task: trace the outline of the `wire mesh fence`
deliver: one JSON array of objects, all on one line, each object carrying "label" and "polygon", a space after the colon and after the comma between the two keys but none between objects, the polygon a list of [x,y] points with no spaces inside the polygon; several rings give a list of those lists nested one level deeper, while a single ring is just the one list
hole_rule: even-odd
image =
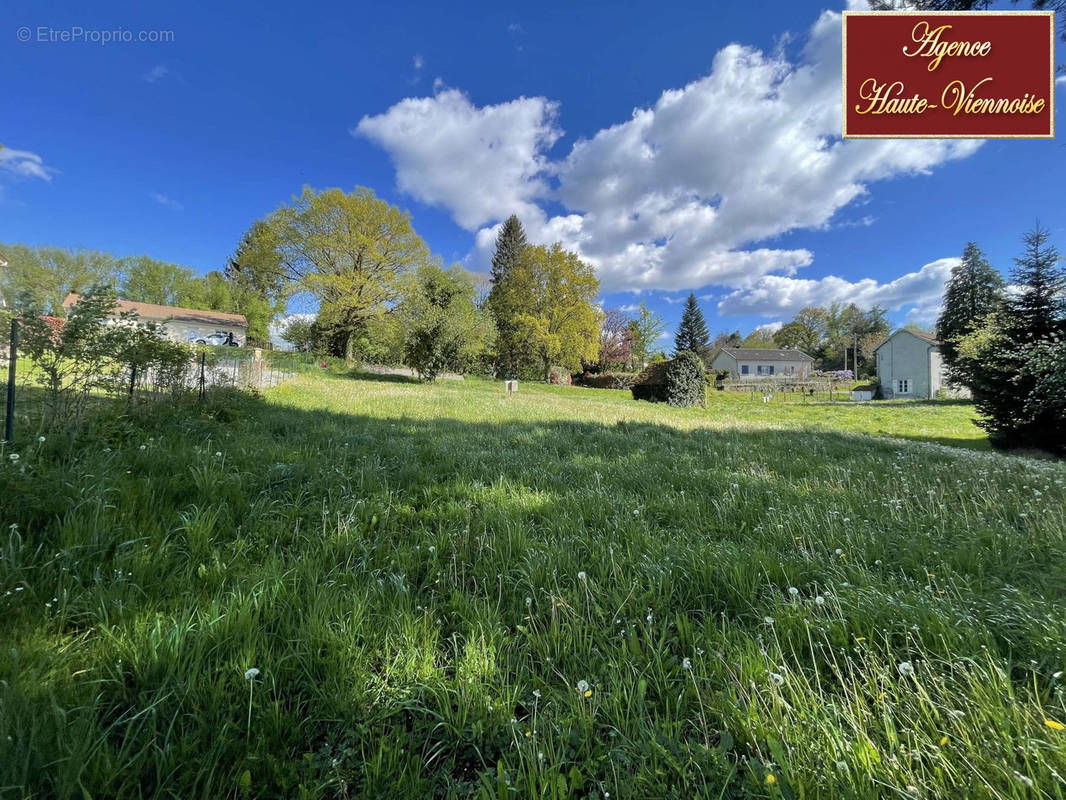
[{"label": "wire mesh fence", "polygon": [[13,442],[19,437],[40,435],[46,428],[82,417],[86,409],[96,403],[115,399],[137,404],[185,396],[204,397],[208,391],[224,388],[261,391],[277,386],[295,373],[309,369],[308,359],[280,358],[252,348],[199,348],[175,359],[155,362],[149,367],[113,362],[99,362],[88,368],[69,360],[60,367],[54,362],[44,365],[37,363],[20,348],[20,329],[16,320],[5,326],[0,358],[0,378],[3,388],[3,424],[1,442]]}]

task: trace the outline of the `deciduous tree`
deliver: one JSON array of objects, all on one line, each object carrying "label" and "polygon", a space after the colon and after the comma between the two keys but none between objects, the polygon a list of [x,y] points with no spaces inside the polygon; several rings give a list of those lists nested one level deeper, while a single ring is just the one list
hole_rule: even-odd
[{"label": "deciduous tree", "polygon": [[665,329],[665,324],[661,318],[648,308],[646,302],[642,301],[638,309],[636,317],[630,322],[630,338],[634,365],[637,370],[642,370],[646,367]]},{"label": "deciduous tree", "polygon": [[549,247],[527,245],[501,285],[504,289],[502,299],[506,306],[517,310],[514,319],[516,337],[534,356],[545,380],[549,377],[551,365],[559,365],[571,369],[579,369],[583,361],[591,361],[597,357],[599,326],[598,310],[592,304],[598,292],[599,284],[592,268],[557,243]]},{"label": "deciduous tree", "polygon": [[396,312],[402,324],[404,333],[404,362],[415,369],[423,380],[432,381],[444,370],[467,373],[491,345],[494,332],[491,318],[476,307],[476,284],[471,275],[457,265],[445,271],[436,265],[426,265],[417,270]]},{"label": "deciduous tree", "polygon": [[275,237],[284,277],[292,289],[312,293],[320,302],[320,324],[331,327],[331,349],[334,355],[350,357],[353,336],[365,325],[368,319],[384,312],[388,305],[399,299],[403,277],[429,263],[429,249],[411,226],[409,214],[377,198],[371,190],[361,187],[348,194],[339,189],[329,189],[317,192],[306,186],[301,195],[272,214],[268,221]]}]

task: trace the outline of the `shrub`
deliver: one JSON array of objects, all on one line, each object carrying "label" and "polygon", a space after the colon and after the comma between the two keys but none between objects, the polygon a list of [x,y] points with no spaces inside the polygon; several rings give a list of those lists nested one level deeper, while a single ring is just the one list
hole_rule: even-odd
[{"label": "shrub", "polygon": [[554,385],[572,385],[571,375],[567,369],[561,366],[552,366],[549,371],[548,382]]},{"label": "shrub", "polygon": [[659,361],[650,364],[637,376],[630,388],[634,399],[655,402],[666,401],[667,397],[665,385],[665,374],[669,361]]},{"label": "shrub", "polygon": [[667,401],[670,405],[679,407],[706,406],[706,378],[702,359],[696,353],[689,351],[681,351],[667,363],[664,375],[664,383]]},{"label": "shrub", "polygon": [[594,374],[584,373],[577,381],[580,385],[592,388],[619,389],[623,390],[630,388],[633,384],[638,376],[636,373],[605,373]]}]

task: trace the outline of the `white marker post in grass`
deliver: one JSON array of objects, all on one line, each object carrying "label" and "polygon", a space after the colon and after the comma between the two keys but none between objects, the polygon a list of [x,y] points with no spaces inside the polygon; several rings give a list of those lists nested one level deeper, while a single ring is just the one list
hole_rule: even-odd
[{"label": "white marker post in grass", "polygon": [[510,395],[516,393],[518,389],[518,380],[505,380],[505,391],[507,395]]}]

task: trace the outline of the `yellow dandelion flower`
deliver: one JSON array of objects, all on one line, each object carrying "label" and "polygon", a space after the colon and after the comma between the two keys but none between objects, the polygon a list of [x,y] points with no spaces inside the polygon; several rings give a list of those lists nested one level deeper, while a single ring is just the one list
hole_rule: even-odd
[{"label": "yellow dandelion flower", "polygon": [[531,732],[530,731],[526,731],[525,733],[525,737],[528,738],[532,737],[531,736]]},{"label": "yellow dandelion flower", "polygon": [[940,746],[942,747],[948,744],[949,740],[949,736],[943,735],[939,741]]},{"label": "yellow dandelion flower", "polygon": [[769,773],[766,777],[765,781],[767,785],[772,785],[776,784],[777,779],[773,773]]},{"label": "yellow dandelion flower", "polygon": [[1059,722],[1055,720],[1049,719],[1045,719],[1044,723],[1046,727],[1047,727],[1053,730],[1060,731],[1066,730],[1066,726]]},{"label": "yellow dandelion flower", "polygon": [[856,637],[855,641],[858,643],[861,643],[866,641],[866,637]]},{"label": "yellow dandelion flower", "polygon": [[591,697],[592,693],[591,689],[585,691],[583,697],[587,698]]}]

